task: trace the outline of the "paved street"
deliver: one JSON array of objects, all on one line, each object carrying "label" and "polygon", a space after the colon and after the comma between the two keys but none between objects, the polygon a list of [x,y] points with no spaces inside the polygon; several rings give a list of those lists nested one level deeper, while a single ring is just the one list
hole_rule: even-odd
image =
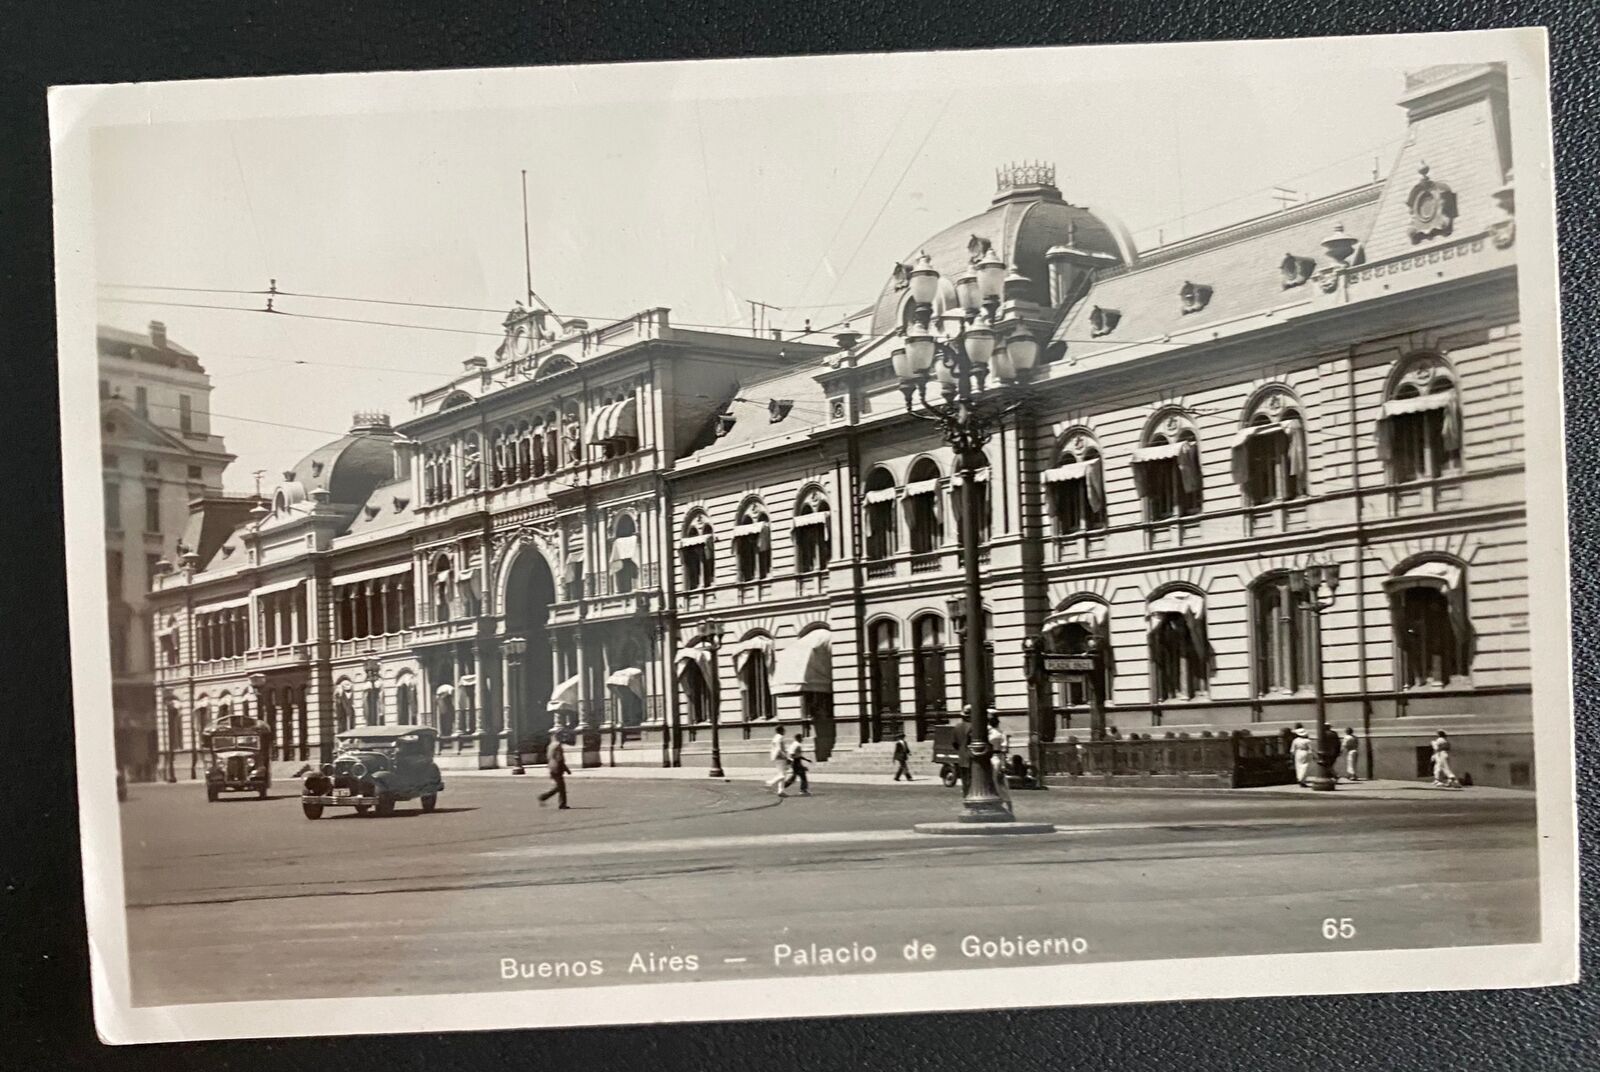
[{"label": "paved street", "polygon": [[[752,781],[574,776],[571,811],[535,805],[548,781],[531,773],[449,776],[437,812],[424,816],[413,802],[387,820],[336,813],[315,823],[303,819],[292,781],[267,802],[239,796],[208,806],[201,785],[135,785],[122,808],[134,995],[137,1004],[362,994],[401,994],[824,972],[822,947],[850,949],[859,971],[904,970],[903,947],[914,939],[936,946],[935,968],[1206,955],[1518,942],[1538,936],[1532,794],[1416,792],[1402,798],[1079,789],[1017,794],[1019,816],[1059,823],[1057,834],[1026,838],[942,838],[910,833],[913,822],[954,816],[960,795],[931,784],[821,783],[812,798],[774,799]],[[960,944],[965,935],[996,939],[995,960],[964,957]],[[1052,940],[1049,946],[1005,959],[999,938]],[[1322,920],[1350,918],[1355,937],[1326,940]],[[979,893],[993,911],[979,928],[968,906]],[[646,974],[652,953],[657,964],[676,955],[679,972]],[[514,981],[501,977],[505,957],[518,965]]]}]

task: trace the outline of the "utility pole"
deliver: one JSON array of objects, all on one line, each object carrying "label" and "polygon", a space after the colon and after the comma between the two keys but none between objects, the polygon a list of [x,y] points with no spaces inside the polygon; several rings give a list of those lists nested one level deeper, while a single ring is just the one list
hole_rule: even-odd
[{"label": "utility pole", "polygon": [[767,312],[773,312],[782,311],[782,308],[764,302],[753,300],[746,300],[751,308],[751,329],[753,337],[760,337],[765,333]]}]

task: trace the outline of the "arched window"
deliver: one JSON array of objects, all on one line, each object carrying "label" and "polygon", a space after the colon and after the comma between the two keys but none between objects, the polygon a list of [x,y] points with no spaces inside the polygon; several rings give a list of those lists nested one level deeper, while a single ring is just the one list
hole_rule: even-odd
[{"label": "arched window", "polygon": [[412,725],[416,718],[416,686],[414,678],[407,672],[403,672],[395,686],[396,723],[400,725]]},{"label": "arched window", "polygon": [[1403,690],[1459,684],[1467,676],[1475,653],[1475,633],[1468,610],[1466,568],[1457,560],[1435,557],[1412,562],[1397,571],[1384,581],[1390,604],[1396,652],[1396,684]]},{"label": "arched window", "polygon": [[1299,498],[1306,494],[1306,438],[1302,412],[1294,396],[1284,389],[1273,389],[1260,396],[1251,406],[1232,444],[1232,474],[1234,482],[1241,488],[1247,505],[1256,506]]},{"label": "arched window", "polygon": [[532,477],[537,478],[545,475],[547,464],[543,435],[539,425],[535,424],[530,429],[529,439],[530,447],[530,469]]},{"label": "arched window", "polygon": [[335,685],[334,691],[335,723],[335,732],[342,732],[355,726],[355,708],[352,682],[347,678],[341,678]]},{"label": "arched window", "polygon": [[[990,541],[992,522],[992,503],[989,491],[990,468],[986,457],[982,466],[976,473],[976,489],[979,516],[978,543],[986,543]],[[964,497],[966,492],[963,473],[958,473],[952,478],[953,494],[958,541],[964,540],[963,531],[965,514]]]},{"label": "arched window", "polygon": [[1089,692],[1095,690],[1101,703],[1109,703],[1115,670],[1114,651],[1111,643],[1109,606],[1099,599],[1081,596],[1064,601],[1047,619],[1041,630],[1043,649],[1049,653],[1095,657],[1094,668],[1087,674],[1052,680],[1053,707],[1070,719],[1070,709],[1088,707],[1094,698]]},{"label": "arched window", "polygon": [[926,613],[912,620],[916,733],[918,741],[926,739],[931,725],[945,721],[949,712],[949,701],[946,684],[946,640],[944,619],[936,613]]},{"label": "arched window", "polygon": [[740,512],[737,525],[731,534],[741,582],[751,582],[765,579],[770,573],[771,551],[770,521],[764,504],[757,500],[746,504]]},{"label": "arched window", "polygon": [[876,467],[868,476],[863,497],[866,529],[866,555],[868,559],[881,559],[890,557],[898,552],[898,532],[894,504],[898,491],[892,473],[884,467]]},{"label": "arched window", "polygon": [[1173,410],[1160,414],[1147,431],[1142,445],[1132,453],[1132,468],[1137,492],[1145,503],[1147,521],[1155,521],[1199,514],[1203,507],[1203,494],[1199,462],[1198,438],[1192,423],[1187,416]]},{"label": "arched window", "polygon": [[828,501],[819,488],[811,487],[802,494],[796,507],[793,525],[797,572],[802,574],[822,571],[828,567],[831,555],[831,518]]},{"label": "arched window", "polygon": [[639,543],[636,523],[631,513],[623,513],[616,520],[613,527],[608,567],[613,593],[627,594],[634,590],[639,574],[638,558],[639,552]]},{"label": "arched window", "polygon": [[607,676],[606,683],[613,721],[625,729],[633,729],[643,724],[645,708],[645,681],[644,670],[647,656],[643,645],[636,637],[624,638],[611,653],[610,671]]},{"label": "arched window", "polygon": [[714,531],[704,511],[696,511],[687,521],[680,542],[680,554],[684,576],[684,587],[689,590],[708,588],[715,582]]},{"label": "arched window", "polygon": [[547,472],[555,472],[563,466],[561,446],[560,419],[556,411],[548,411],[544,417],[543,426],[544,455]]},{"label": "arched window", "polygon": [[880,724],[899,719],[901,711],[901,683],[898,623],[888,619],[882,619],[871,624],[867,633],[870,655],[872,716]]},{"label": "arched window", "polygon": [[1187,589],[1168,589],[1151,598],[1146,607],[1152,697],[1157,702],[1190,700],[1203,697],[1208,693],[1210,653],[1206,630],[1205,599],[1199,592]]},{"label": "arched window", "polygon": [[681,649],[676,659],[678,680],[683,693],[688,721],[692,723],[705,723],[711,721],[715,699],[713,682],[717,671],[714,651],[704,638],[697,638]]},{"label": "arched window", "polygon": [[1106,519],[1103,468],[1099,446],[1093,436],[1082,430],[1072,430],[1058,444],[1054,465],[1040,476],[1047,489],[1056,536],[1060,536],[1105,528]]},{"label": "arched window", "polygon": [[770,683],[775,657],[775,647],[771,637],[760,633],[752,633],[733,650],[733,663],[741,688],[743,716],[746,722],[774,718],[777,712]]},{"label": "arched window", "polygon": [[1442,358],[1425,354],[1408,361],[1392,379],[1376,428],[1379,457],[1386,463],[1390,482],[1397,483],[1434,479],[1461,468],[1461,416],[1454,372]]},{"label": "arched window", "polygon": [[1293,694],[1314,685],[1315,613],[1309,592],[1292,584],[1292,576],[1286,570],[1267,574],[1256,581],[1251,589],[1251,626],[1255,665],[1256,691],[1258,695]]},{"label": "arched window", "polygon": [[942,513],[939,492],[940,470],[932,458],[919,458],[911,467],[906,485],[902,490],[909,535],[910,550],[914,555],[936,551],[943,542]]}]

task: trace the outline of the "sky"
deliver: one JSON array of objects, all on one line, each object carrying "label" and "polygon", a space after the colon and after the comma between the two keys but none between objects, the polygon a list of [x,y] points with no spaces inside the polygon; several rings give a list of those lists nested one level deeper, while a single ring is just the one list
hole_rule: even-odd
[{"label": "sky", "polygon": [[[771,304],[768,326],[827,325],[873,301],[893,266],[939,230],[988,207],[997,166],[1012,161],[1050,161],[1066,199],[1121,220],[1140,249],[1279,209],[1273,186],[1319,197],[1386,174],[1404,135],[1403,70],[1285,60],[1275,64],[1140,64],[1127,76],[1099,63],[1087,76],[1049,53],[1016,52],[941,79],[933,56],[915,77],[832,81],[828,65],[800,59],[743,93],[737,77],[700,79],[697,92],[621,92],[617,67],[561,68],[563,92],[529,92],[543,83],[479,73],[470,107],[395,107],[390,97],[363,98],[360,75],[327,85],[328,114],[227,115],[220,104],[204,120],[127,123],[93,131],[93,234],[100,322],[135,330],[162,319],[172,340],[197,353],[213,378],[213,427],[237,456],[224,481],[231,491],[250,490],[260,469],[266,486],[314,447],[346,431],[356,410],[411,416],[408,397],[460,372],[464,358],[493,353],[501,318],[525,290],[521,173],[526,173],[533,289],[560,313],[599,323],[663,305],[677,324],[749,326],[751,299]],[[273,306],[296,317],[261,314],[268,283],[299,294],[469,307],[458,310],[284,295]],[[401,327],[312,319],[313,315],[405,324]],[[204,85],[179,87],[199,100]]]}]

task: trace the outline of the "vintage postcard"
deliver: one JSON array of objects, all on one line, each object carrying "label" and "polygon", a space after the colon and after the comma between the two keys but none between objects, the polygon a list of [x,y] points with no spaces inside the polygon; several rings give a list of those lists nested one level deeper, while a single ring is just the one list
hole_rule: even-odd
[{"label": "vintage postcard", "polygon": [[1454,35],[776,59],[69,87],[52,91],[63,440],[80,804],[97,1024],[107,1042],[887,1013],[1112,1001],[1560,984],[1576,978],[1574,807],[1560,353],[1546,39],[1532,29]]}]

